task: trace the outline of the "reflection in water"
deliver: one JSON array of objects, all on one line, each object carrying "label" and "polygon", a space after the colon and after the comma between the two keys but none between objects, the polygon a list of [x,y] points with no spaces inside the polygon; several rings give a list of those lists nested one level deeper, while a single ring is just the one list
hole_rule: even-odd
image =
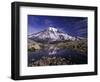
[{"label": "reflection in water", "polygon": [[69,65],[76,64],[87,64],[87,55],[76,51],[75,50],[65,49],[61,49],[59,48],[55,45],[51,45],[46,49],[33,52],[28,52],[28,66],[32,66],[33,65],[37,66],[52,65],[56,65],[54,64],[59,65],[64,65],[69,64],[67,65],[71,64]]},{"label": "reflection in water", "polygon": [[50,46],[48,50],[48,54],[51,55],[53,55],[57,53],[58,48],[55,46]]}]

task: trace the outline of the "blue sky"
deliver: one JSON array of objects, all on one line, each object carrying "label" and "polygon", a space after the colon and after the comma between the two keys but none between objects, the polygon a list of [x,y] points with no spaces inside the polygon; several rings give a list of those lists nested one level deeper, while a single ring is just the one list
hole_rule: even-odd
[{"label": "blue sky", "polygon": [[49,16],[35,15],[28,15],[28,34],[35,33],[43,30],[48,28],[49,26],[53,26],[59,29],[64,32],[70,34],[68,35],[76,36],[87,37],[87,30],[88,18],[86,17],[71,17],[57,16]]}]

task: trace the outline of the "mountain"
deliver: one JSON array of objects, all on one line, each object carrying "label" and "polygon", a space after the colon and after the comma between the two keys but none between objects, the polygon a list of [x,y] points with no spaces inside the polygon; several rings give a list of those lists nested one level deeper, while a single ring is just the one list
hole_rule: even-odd
[{"label": "mountain", "polygon": [[54,27],[49,27],[49,28],[44,30],[37,33],[34,33],[30,35],[28,35],[28,38],[32,40],[39,40],[42,41],[40,40],[45,41],[57,41],[70,40],[74,41],[75,40],[79,40],[79,38],[71,36],[66,33],[65,33]]}]

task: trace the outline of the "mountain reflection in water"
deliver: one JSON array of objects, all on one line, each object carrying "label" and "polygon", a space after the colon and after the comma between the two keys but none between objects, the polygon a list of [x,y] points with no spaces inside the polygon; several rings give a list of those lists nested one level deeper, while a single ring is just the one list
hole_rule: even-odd
[{"label": "mountain reflection in water", "polygon": [[58,52],[59,50],[60,49],[55,46],[50,46],[48,49],[48,53],[49,55],[53,55],[57,54],[57,50]]},{"label": "mountain reflection in water", "polygon": [[[51,46],[47,49],[41,50],[33,52],[28,52],[28,66],[32,66],[32,62],[33,63],[37,61],[39,61],[41,64],[42,60],[41,60],[42,58],[45,62],[46,60],[51,58],[52,59],[53,57],[53,60],[55,56],[55,60],[58,58],[62,59],[61,58],[69,59],[68,60],[72,62],[67,64],[71,65],[76,64],[87,64],[87,54],[79,52],[74,50],[66,49],[60,49],[55,46]],[[52,60],[51,60],[52,62],[54,61]],[[59,61],[61,60],[57,60]],[[43,59],[44,58],[46,59]]]}]

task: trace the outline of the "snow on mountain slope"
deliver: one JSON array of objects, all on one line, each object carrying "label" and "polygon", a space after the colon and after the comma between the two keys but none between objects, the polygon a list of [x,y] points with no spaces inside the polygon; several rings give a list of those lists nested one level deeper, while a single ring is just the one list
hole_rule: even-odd
[{"label": "snow on mountain slope", "polygon": [[45,40],[54,41],[68,40],[74,40],[78,39],[74,37],[69,35],[66,33],[62,32],[58,29],[53,27],[49,27],[49,28],[44,30],[37,33],[32,34],[28,36],[28,38],[35,39]]}]

